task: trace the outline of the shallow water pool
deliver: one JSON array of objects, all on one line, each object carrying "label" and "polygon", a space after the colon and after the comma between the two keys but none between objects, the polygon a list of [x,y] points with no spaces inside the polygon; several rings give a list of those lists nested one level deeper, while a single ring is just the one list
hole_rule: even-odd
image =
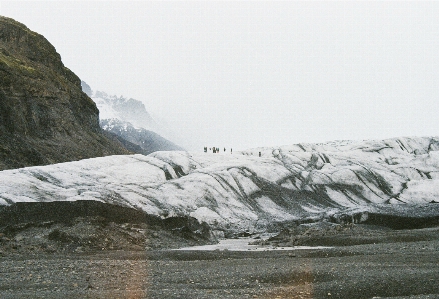
[{"label": "shallow water pool", "polygon": [[319,249],[332,248],[330,247],[317,246],[313,247],[305,246],[283,247],[277,247],[266,245],[249,245],[250,242],[255,241],[255,239],[249,238],[240,238],[238,239],[226,239],[220,240],[218,244],[198,246],[194,246],[175,249],[176,250],[212,251],[217,250],[242,251],[261,251],[284,250],[289,250],[312,249]]}]

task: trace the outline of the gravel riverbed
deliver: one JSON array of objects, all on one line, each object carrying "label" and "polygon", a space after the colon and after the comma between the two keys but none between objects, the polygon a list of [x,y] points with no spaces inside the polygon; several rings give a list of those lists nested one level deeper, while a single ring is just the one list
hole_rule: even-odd
[{"label": "gravel riverbed", "polygon": [[379,298],[439,298],[439,240],[426,241],[383,243],[316,249],[277,251],[230,251],[226,250],[200,251],[153,250],[145,251],[115,251],[62,254],[58,253],[12,254],[4,254],[0,259],[0,298],[185,298]]},{"label": "gravel riverbed", "polygon": [[[209,231],[206,226],[188,218],[177,218],[162,220],[145,216],[135,211],[91,203],[76,203],[4,208],[0,217],[0,299],[30,298],[64,299],[73,298],[167,298],[271,298],[385,298],[412,299],[439,298],[439,225],[425,226],[424,221],[418,229],[393,229],[383,226],[347,223],[341,224],[322,222],[286,226],[278,233],[265,238],[260,235],[246,236],[251,238],[224,241],[214,247],[215,240],[208,239]],[[201,245],[210,246],[191,250],[181,248]],[[308,246],[300,249],[295,246]],[[283,250],[267,250],[271,248]]]}]

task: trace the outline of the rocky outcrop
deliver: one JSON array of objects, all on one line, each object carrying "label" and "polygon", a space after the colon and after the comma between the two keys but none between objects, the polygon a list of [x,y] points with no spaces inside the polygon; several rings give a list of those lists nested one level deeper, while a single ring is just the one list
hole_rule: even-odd
[{"label": "rocky outcrop", "polygon": [[0,169],[16,168],[33,165],[40,165],[114,154],[124,154],[129,153],[121,145],[110,140],[103,135],[99,126],[99,111],[94,103],[81,89],[81,81],[73,72],[63,65],[61,58],[52,45],[42,36],[30,30],[26,26],[8,18],[0,17]]}]

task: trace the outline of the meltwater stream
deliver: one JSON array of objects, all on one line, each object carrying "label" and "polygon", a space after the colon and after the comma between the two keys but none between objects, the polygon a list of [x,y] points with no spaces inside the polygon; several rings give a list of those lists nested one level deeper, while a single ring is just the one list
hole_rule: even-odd
[{"label": "meltwater stream", "polygon": [[226,239],[220,240],[218,244],[198,246],[187,247],[176,249],[174,250],[197,251],[211,251],[218,250],[241,251],[263,251],[286,250],[314,249],[321,249],[330,248],[332,247],[314,246],[313,247],[307,246],[281,247],[278,247],[266,245],[250,245],[248,244],[256,239],[250,238],[241,238],[237,239]]}]

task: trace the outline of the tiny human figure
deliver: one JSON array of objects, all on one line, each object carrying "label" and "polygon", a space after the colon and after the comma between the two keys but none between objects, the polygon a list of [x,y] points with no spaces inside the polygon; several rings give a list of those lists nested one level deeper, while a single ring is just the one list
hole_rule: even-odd
[{"label": "tiny human figure", "polygon": [[226,149],[224,146],[224,151],[225,153]]},{"label": "tiny human figure", "polygon": [[213,153],[216,153],[216,148],[213,148]]},{"label": "tiny human figure", "polygon": [[232,147],[230,152],[231,152],[232,155]]},{"label": "tiny human figure", "polygon": [[259,152],[259,157],[261,157],[261,152]]}]

